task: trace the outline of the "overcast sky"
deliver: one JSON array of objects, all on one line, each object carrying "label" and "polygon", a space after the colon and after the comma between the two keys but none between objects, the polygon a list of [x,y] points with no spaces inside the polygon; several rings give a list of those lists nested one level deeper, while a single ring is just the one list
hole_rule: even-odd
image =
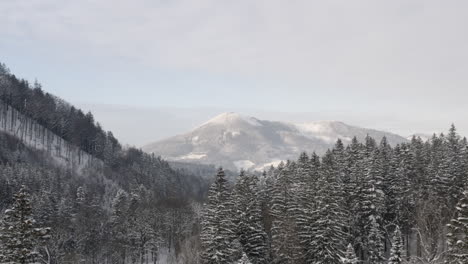
[{"label": "overcast sky", "polygon": [[[31,80],[38,79],[46,90],[74,103],[90,107],[103,124],[111,129],[124,129],[114,125],[116,116],[102,114],[103,105],[123,105],[138,112],[144,109],[148,114],[157,109],[185,108],[186,113],[208,108],[224,111],[260,112],[316,113],[302,116],[332,119],[406,134],[416,132],[437,132],[455,122],[462,133],[468,134],[468,29],[468,1],[399,0],[313,1],[241,0],[233,1],[211,0],[90,0],[74,1],[52,0],[0,0],[0,59],[17,75]],[[176,132],[191,126],[187,123],[171,130]],[[199,120],[215,111],[200,112]],[[125,140],[132,144],[141,144],[131,138]],[[164,122],[157,118],[146,122]]]}]

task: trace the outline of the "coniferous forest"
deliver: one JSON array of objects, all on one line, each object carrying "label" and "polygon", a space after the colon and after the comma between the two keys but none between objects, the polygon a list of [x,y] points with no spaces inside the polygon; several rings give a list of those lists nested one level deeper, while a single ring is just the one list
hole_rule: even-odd
[{"label": "coniferous forest", "polygon": [[24,120],[29,119],[97,159],[99,166],[91,163],[78,171],[50,162],[49,153],[28,146],[22,139],[6,133],[0,133],[0,263],[187,263],[200,264],[244,263],[327,264],[468,263],[468,144],[466,138],[460,136],[453,125],[446,134],[434,135],[428,142],[414,136],[409,142],[392,146],[384,139],[377,141],[369,136],[361,143],[355,137],[348,146],[339,139],[333,148],[320,156],[307,149],[294,161],[287,161],[264,172],[241,171],[234,182],[221,168],[217,171],[196,167],[208,175],[173,168],[166,160],[130,147],[124,148],[110,131],[105,132],[90,113],[86,114],[60,99],[44,91],[38,82],[32,85],[10,73],[6,66],[0,65],[0,95],[2,103],[18,111]]},{"label": "coniferous forest", "polygon": [[468,193],[463,191],[467,180],[468,151],[466,138],[460,138],[453,125],[447,135],[436,135],[425,143],[419,138],[414,138],[409,142],[391,148],[384,137],[380,143],[369,137],[361,143],[354,139],[350,145],[345,147],[340,140],[323,156],[303,154],[295,161],[289,161],[260,175],[248,175],[242,171],[234,187],[230,188],[221,169],[210,189],[201,224],[202,263],[231,263],[245,255],[254,263],[468,263],[467,239]]},{"label": "coniferous forest", "polygon": [[[95,157],[98,162],[81,165],[84,169],[77,171],[52,161],[56,157],[53,151],[37,150],[25,144],[29,136],[20,138],[2,131],[0,137],[0,263],[152,263],[158,259],[173,263],[189,263],[197,247],[198,222],[202,200],[208,184],[200,177],[171,168],[168,162],[133,147],[123,148],[110,132],[104,132],[94,120],[91,113],[86,114],[60,99],[43,91],[38,83],[31,85],[25,80],[16,78],[4,65],[0,65],[0,91],[2,103],[19,111],[23,116],[17,119],[25,122],[31,119],[41,125],[41,129],[49,130]],[[24,128],[18,124],[18,129]]]}]

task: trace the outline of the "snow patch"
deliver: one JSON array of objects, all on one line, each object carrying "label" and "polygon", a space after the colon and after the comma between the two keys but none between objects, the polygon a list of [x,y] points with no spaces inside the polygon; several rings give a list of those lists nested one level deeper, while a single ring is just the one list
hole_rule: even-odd
[{"label": "snow patch", "polygon": [[318,121],[318,122],[298,123],[295,124],[296,128],[300,131],[304,133],[328,133],[333,132],[333,127],[332,129],[331,124],[333,122],[328,121]]},{"label": "snow patch", "polygon": [[227,112],[219,115],[209,120],[201,125],[200,127],[203,126],[210,124],[228,124],[237,121],[242,121],[247,123],[253,126],[259,126],[263,125],[259,122],[259,120],[253,117],[245,116],[237,113],[231,112]]},{"label": "snow patch", "polygon": [[178,160],[192,160],[201,159],[205,157],[206,157],[206,153],[194,153],[193,152],[189,153],[189,154],[177,157]]}]

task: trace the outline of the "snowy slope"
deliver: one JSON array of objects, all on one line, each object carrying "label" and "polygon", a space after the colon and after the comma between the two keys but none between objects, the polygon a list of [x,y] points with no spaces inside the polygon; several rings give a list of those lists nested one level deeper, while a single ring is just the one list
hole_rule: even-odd
[{"label": "snowy slope", "polygon": [[0,132],[6,133],[19,139],[24,145],[43,152],[50,157],[52,162],[59,166],[65,167],[79,173],[84,169],[91,166],[102,167],[102,162],[75,146],[71,144],[39,124],[35,121],[23,115],[15,109],[1,101],[0,102]]},{"label": "snowy slope", "polygon": [[375,130],[356,127],[335,121],[326,121],[302,123],[297,124],[293,123],[260,120],[256,118],[233,113],[223,113],[204,123],[192,131],[144,146],[143,150],[163,157],[170,160],[220,165],[230,169],[262,169],[272,165],[277,165],[280,161],[288,159],[296,159],[301,151],[315,152],[322,154],[335,143],[338,138],[342,139],[345,144],[350,142],[354,135],[362,141],[367,134],[379,140],[385,135],[391,145],[407,141],[406,139],[394,134]]}]

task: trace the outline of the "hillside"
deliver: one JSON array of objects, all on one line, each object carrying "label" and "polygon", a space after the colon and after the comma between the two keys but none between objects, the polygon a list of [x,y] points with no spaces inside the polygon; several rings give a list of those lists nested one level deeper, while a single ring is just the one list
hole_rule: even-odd
[{"label": "hillside", "polygon": [[34,150],[43,151],[45,155],[51,157],[56,166],[60,166],[78,173],[82,173],[85,168],[93,167],[102,168],[103,161],[87,153],[76,146],[68,142],[40,124],[36,121],[24,115],[9,105],[0,100],[0,132],[5,133],[17,138],[24,145]]},{"label": "hillside", "polygon": [[[103,129],[90,113],[85,114],[67,102],[44,91],[39,83],[32,85],[10,73],[4,65],[0,64],[0,216],[14,208],[15,193],[26,192],[31,208],[29,212],[34,219],[37,226],[50,227],[49,239],[41,242],[37,249],[39,254],[48,257],[40,261],[47,263],[99,263],[104,258],[116,260],[112,254],[123,249],[128,259],[142,251],[156,261],[161,252],[174,252],[189,237],[191,233],[180,233],[184,228],[196,226],[196,202],[203,199],[207,191],[207,176],[191,174],[188,170],[174,170],[167,161],[134,148],[122,148],[120,143],[110,132]],[[0,253],[2,249],[4,241],[0,241]],[[129,241],[120,239],[130,237]],[[145,253],[151,247],[151,253]],[[2,226],[0,221],[0,235]]]}]

